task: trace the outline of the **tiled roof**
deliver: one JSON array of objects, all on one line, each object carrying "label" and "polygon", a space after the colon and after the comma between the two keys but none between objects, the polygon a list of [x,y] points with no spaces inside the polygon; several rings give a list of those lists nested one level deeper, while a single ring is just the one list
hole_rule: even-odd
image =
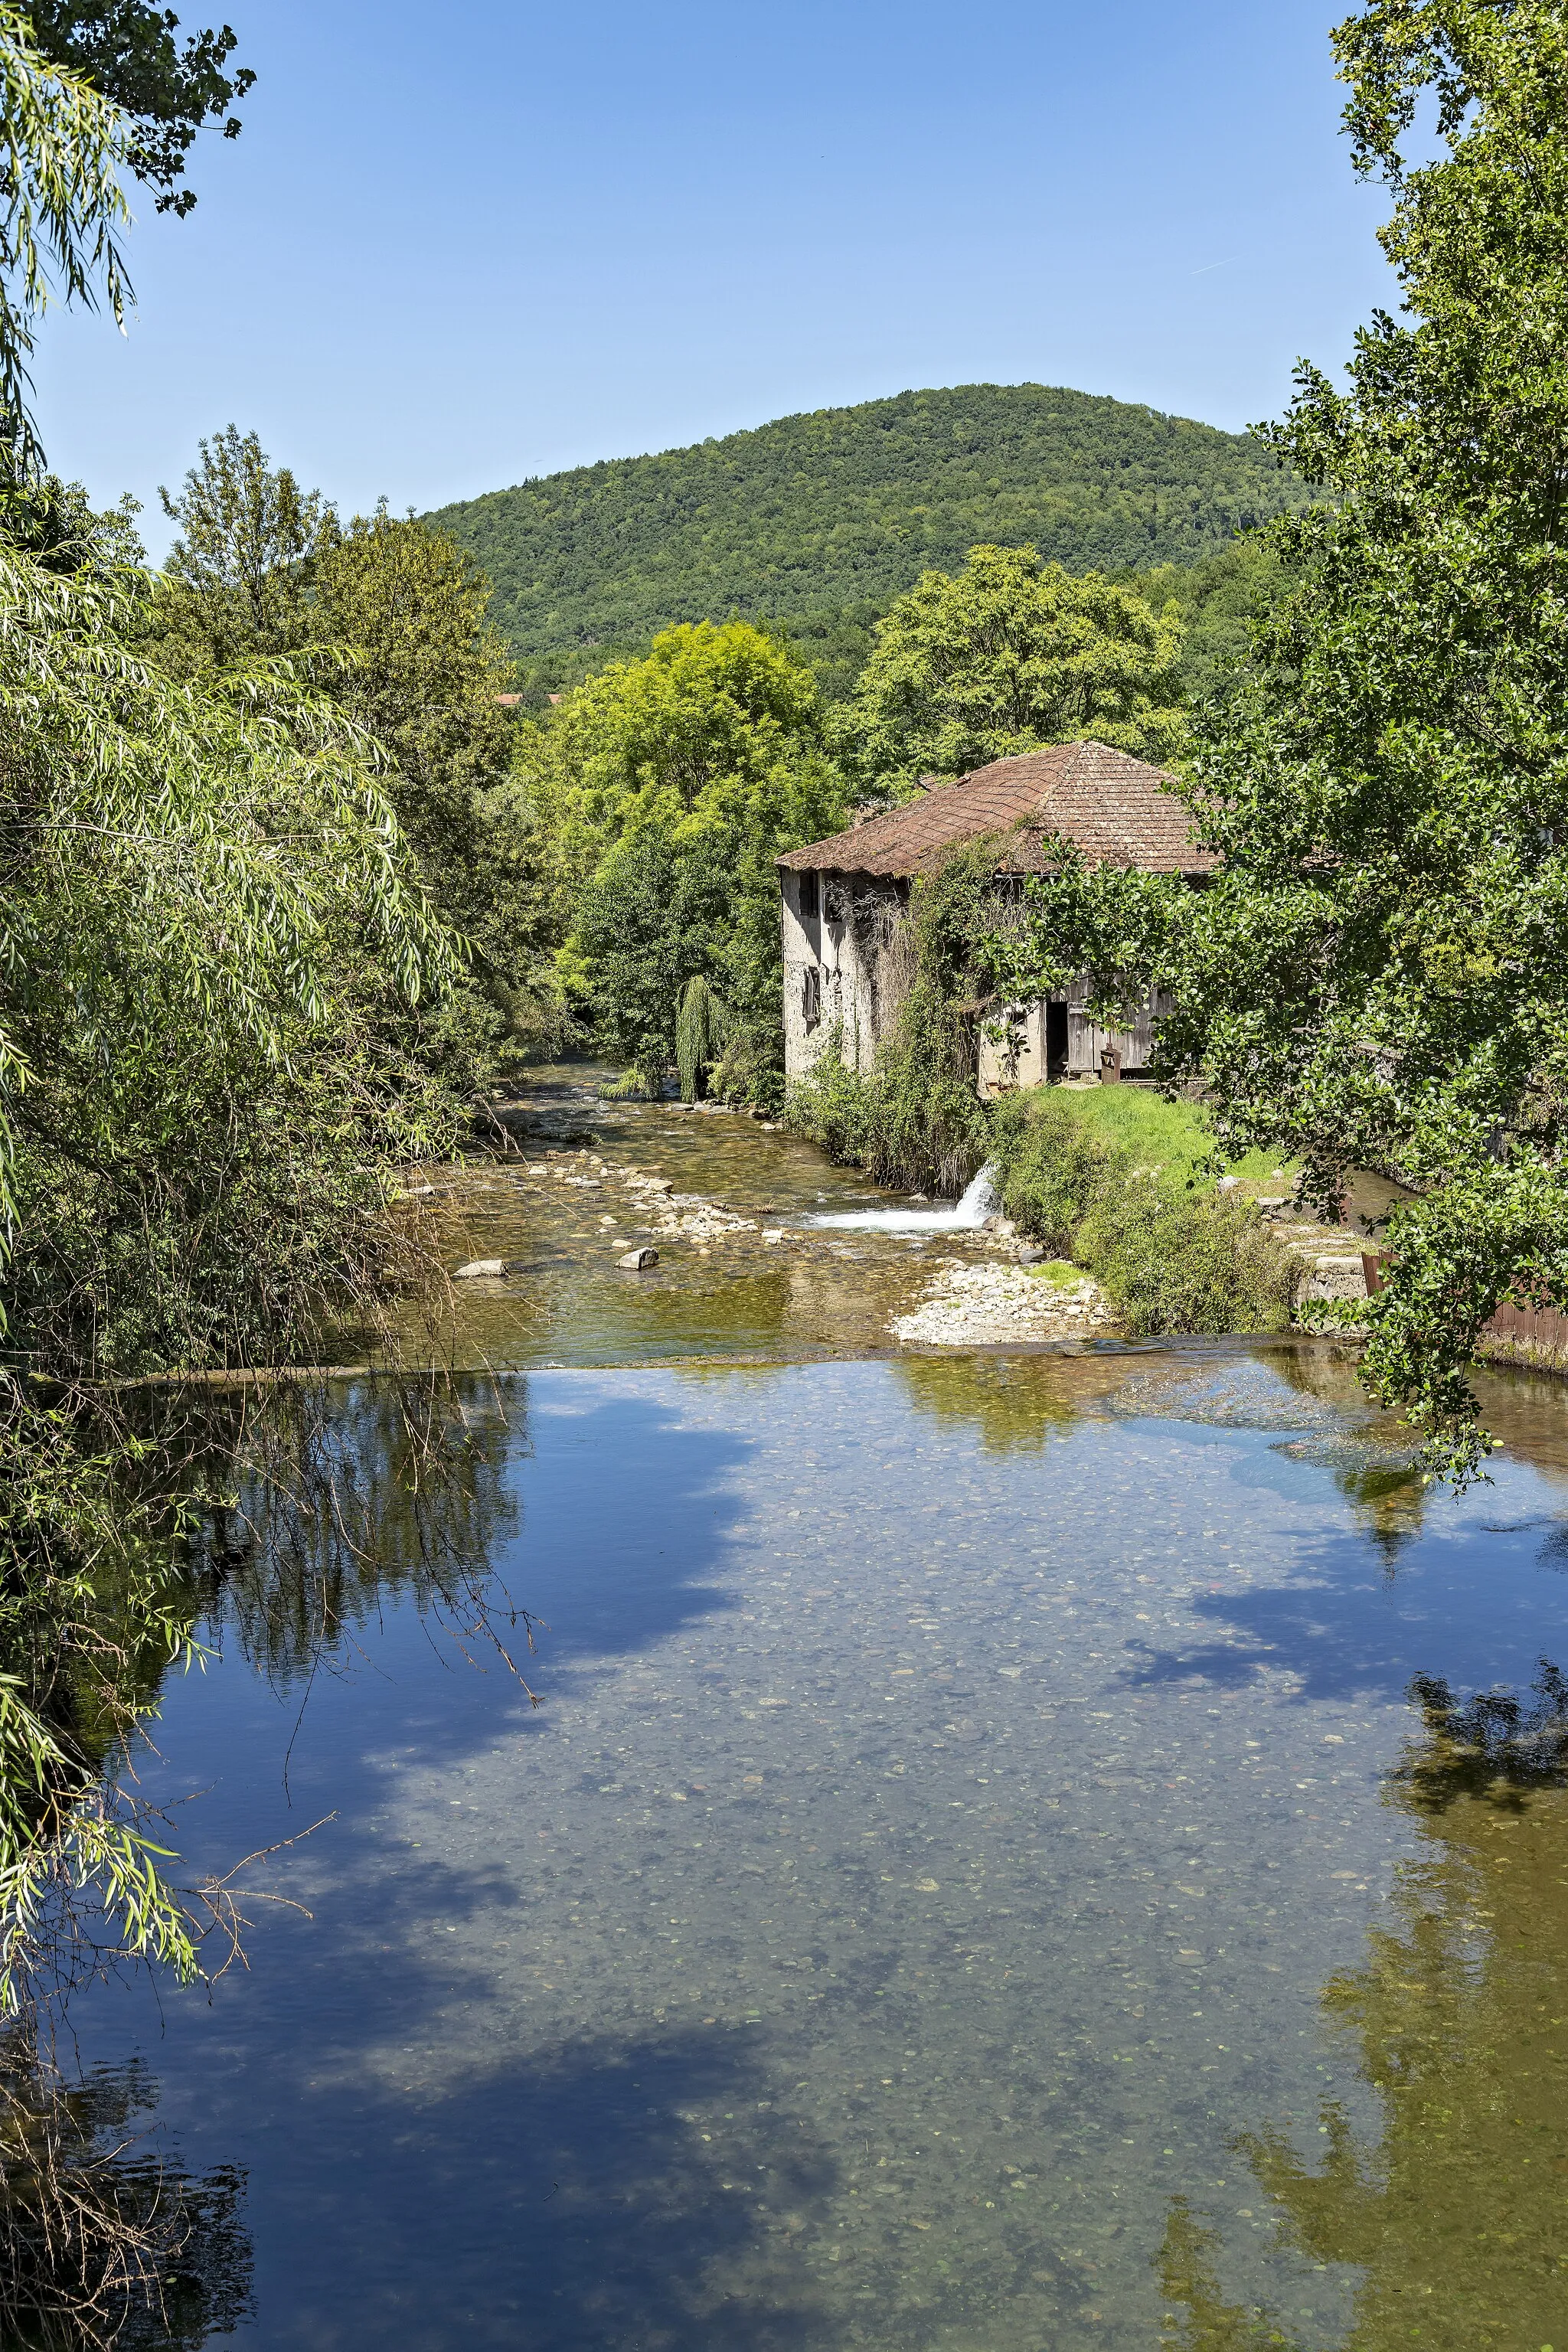
[{"label": "tiled roof", "polygon": [[784,855],[777,862],[784,868],[841,871],[900,878],[935,869],[957,845],[991,832],[1014,835],[998,865],[1017,871],[1040,866],[1043,836],[1058,834],[1075,844],[1091,864],[1108,863],[1152,871],[1195,873],[1212,870],[1215,856],[1193,844],[1190,815],[1171,790],[1174,780],[1164,772],[1105,745],[1086,740],[1000,760],[847,831]]}]

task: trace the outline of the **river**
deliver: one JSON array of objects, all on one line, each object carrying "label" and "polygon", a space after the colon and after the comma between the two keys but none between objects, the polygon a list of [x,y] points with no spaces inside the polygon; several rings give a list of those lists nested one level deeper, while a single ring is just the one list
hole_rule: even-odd
[{"label": "river", "polygon": [[[1500,1779],[1436,1742],[1406,1695],[1414,1675],[1527,1693],[1542,1657],[1568,1664],[1568,1389],[1498,1375],[1487,1400],[1507,1441],[1491,1484],[1457,1501],[1421,1487],[1398,1432],[1366,1410],[1345,1351],[1306,1341],[899,1355],[885,1318],[921,1277],[907,1241],[763,1243],[666,1248],[658,1288],[613,1266],[588,1190],[548,1224],[501,1191],[448,1196],[454,1234],[524,1261],[505,1283],[462,1287],[453,1332],[468,1454],[436,1517],[468,1576],[538,1620],[526,1695],[486,1640],[467,1638],[412,1554],[431,1534],[410,1518],[401,1574],[361,1582],[329,1643],[309,1640],[300,1562],[241,1563],[212,1615],[213,1663],[174,1683],[138,1771],[196,1864],[215,1867],[319,1825],[252,1874],[288,1904],[254,1906],[247,1958],[206,1993],[109,1984],[70,2011],[89,2073],[133,2091],[153,2145],[210,2190],[181,2342],[409,2352],[1248,2352],[1255,2346],[1538,2352],[1568,2334],[1568,1806],[1547,1738]],[[575,1119],[616,1153],[778,1221],[851,1209],[866,1184],[739,1120],[581,1102],[565,1077],[538,1110],[561,1150]],[[407,1486],[395,1428],[367,1382],[331,1391],[333,1439],[367,1493]]]}]

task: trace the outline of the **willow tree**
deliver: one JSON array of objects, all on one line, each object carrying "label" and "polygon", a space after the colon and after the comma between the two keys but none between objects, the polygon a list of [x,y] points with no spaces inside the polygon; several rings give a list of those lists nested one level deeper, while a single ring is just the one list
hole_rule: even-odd
[{"label": "willow tree", "polygon": [[728,1024],[725,1009],[704,976],[699,972],[689,981],[681,994],[676,1026],[676,1058],[681,1100],[691,1104],[702,1098],[727,1040]]},{"label": "willow tree", "polygon": [[91,307],[105,299],[117,323],[122,323],[131,291],[120,243],[131,216],[119,180],[131,146],[124,120],[90,82],[51,62],[37,46],[28,18],[12,6],[0,5],[0,438],[25,465],[38,456],[27,401],[35,322],[55,297]]},{"label": "willow tree", "polygon": [[512,774],[511,663],[488,616],[489,583],[454,541],[418,520],[377,511],[343,523],[328,499],[268,458],[258,436],[231,425],[204,440],[178,493],[161,493],[179,533],[142,615],[147,657],[187,678],[271,654],[288,656],[389,753],[384,787],[430,897],[469,946],[469,978],[405,1029],[405,1045],[465,1097],[570,1033],[551,970],[550,892],[538,830]]},{"label": "willow tree", "polygon": [[93,87],[42,58],[16,13],[0,8],[0,131],[7,154],[0,244],[0,378],[9,486],[0,492],[0,1303],[5,1355],[0,1376],[0,2011],[24,2000],[29,1969],[48,1955],[50,1903],[90,1893],[110,1943],[193,1966],[192,1924],[117,1788],[114,1767],[157,1672],[189,1643],[189,1612],[169,1590],[180,1534],[178,1501],[143,1475],[140,1505],[119,1474],[154,1466],[114,1406],[123,1375],[218,1364],[298,1363],[327,1324],[375,1289],[397,1160],[440,1139],[442,1104],[375,1045],[377,1007],[446,985],[454,959],[404,844],[384,785],[385,756],[341,709],[265,659],[182,681],[139,651],[143,576],[125,567],[122,532],[100,527],[39,474],[24,406],[28,340],[48,283],[124,308],[118,170],[128,156],[126,124]]},{"label": "willow tree", "polygon": [[1349,1170],[1371,1166],[1404,1180],[1420,1196],[1391,1219],[1389,1285],[1369,1306],[1368,1382],[1426,1431],[1430,1466],[1464,1478],[1485,1450],[1467,1370],[1478,1337],[1501,1300],[1568,1306],[1568,7],[1557,0],[1375,0],[1333,35],[1356,166],[1393,192],[1382,243],[1401,284],[1402,314],[1377,314],[1359,336],[1343,385],[1307,365],[1273,446],[1325,495],[1321,505],[1272,529],[1295,586],[1259,631],[1248,675],[1200,727],[1189,798],[1200,833],[1221,855],[1213,887],[1196,898],[1152,878],[1063,870],[1037,891],[1033,942],[998,956],[998,978],[1014,990],[1074,961],[1094,966],[1108,997],[1156,977],[1176,992],[1160,1048],[1169,1072],[1202,1070],[1215,1091],[1223,1143],[1300,1156],[1310,1197],[1331,1214]]}]

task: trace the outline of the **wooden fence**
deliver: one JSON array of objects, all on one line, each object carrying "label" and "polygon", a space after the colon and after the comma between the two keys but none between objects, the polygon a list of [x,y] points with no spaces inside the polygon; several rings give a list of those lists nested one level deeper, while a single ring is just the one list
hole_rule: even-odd
[{"label": "wooden fence", "polygon": [[[1568,1316],[1558,1310],[1521,1306],[1510,1302],[1500,1307],[1484,1329],[1477,1351],[1489,1360],[1524,1361],[1552,1369],[1568,1370]],[[1382,1287],[1384,1253],[1374,1251],[1361,1254],[1369,1296]]]}]

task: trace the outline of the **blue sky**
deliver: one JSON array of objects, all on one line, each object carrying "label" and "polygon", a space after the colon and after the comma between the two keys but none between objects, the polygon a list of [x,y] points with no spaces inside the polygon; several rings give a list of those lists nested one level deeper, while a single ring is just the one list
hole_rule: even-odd
[{"label": "blue sky", "polygon": [[179,479],[198,436],[234,420],[346,508],[429,506],[582,461],[682,444],[789,413],[927,385],[1033,379],[1122,397],[1235,427],[1281,409],[1299,353],[1338,366],[1359,320],[1394,291],[1373,234],[1385,199],[1352,177],[1326,37],[1345,8],[1311,0],[792,0],[560,5],[458,0],[438,12],[401,0],[223,0],[258,79],[237,143],[203,142],[192,168],[201,204],[185,222],[158,219],[139,190],[131,253],[140,304],[124,342],[101,318],[51,322],[37,371],[40,420],[52,461],[103,499]]}]

